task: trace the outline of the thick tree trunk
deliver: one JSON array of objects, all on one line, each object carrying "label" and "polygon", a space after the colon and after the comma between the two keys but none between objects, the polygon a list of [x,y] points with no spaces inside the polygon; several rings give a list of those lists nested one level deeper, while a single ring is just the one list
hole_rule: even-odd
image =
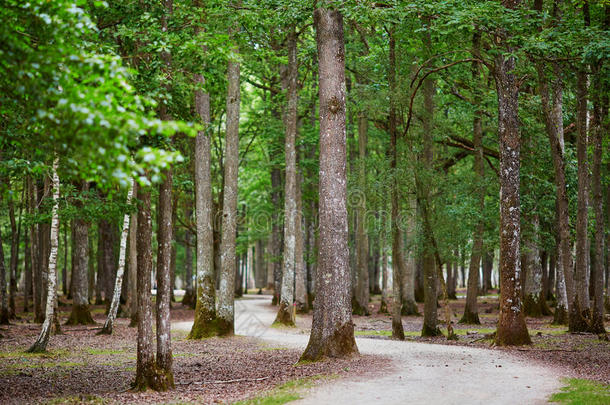
[{"label": "thick tree trunk", "polygon": [[[125,267],[127,242],[128,235],[130,224],[130,214],[126,213],[124,216],[120,238],[119,253],[119,259],[113,295],[107,318],[103,327],[99,334],[112,334],[114,320],[116,319],[120,303],[120,297],[122,289],[123,277]],[[130,205],[132,200],[135,180],[131,184],[127,196],[126,204]],[[159,229],[162,225],[161,218],[159,218]],[[156,301],[160,301],[158,297]]]},{"label": "thick tree trunk", "polygon": [[[494,69],[498,100],[498,117],[500,149],[500,281],[501,288],[500,303],[500,313],[496,337],[496,344],[501,345],[513,345],[530,344],[531,340],[525,322],[521,300],[520,237],[521,233],[520,222],[520,194],[519,190],[520,178],[520,141],[518,111],[518,104],[519,86],[514,72],[515,66],[515,57],[500,54],[496,57]],[[519,3],[512,0],[503,0],[504,5],[513,8]]]},{"label": "thick tree trunk", "polygon": [[361,112],[358,117],[358,148],[359,152],[358,163],[358,189],[355,196],[356,212],[356,221],[357,225],[356,234],[356,257],[357,283],[355,291],[355,304],[353,310],[354,314],[363,315],[370,315],[368,307],[369,297],[369,244],[366,224],[366,162],[368,127],[368,119],[365,113]]},{"label": "thick tree trunk", "polygon": [[354,328],[351,311],[351,292],[348,244],[346,157],[346,147],[345,52],[343,34],[343,19],[340,12],[324,8],[314,10],[319,66],[320,165],[319,188],[319,241],[318,266],[316,278],[316,295],[310,339],[301,360],[319,360],[325,357],[342,357],[349,356],[358,352],[354,336]]},{"label": "thick tree trunk", "polygon": [[[204,126],[204,130],[198,132],[195,141],[195,198],[196,236],[196,290],[195,319],[189,337],[191,339],[199,339],[219,334],[216,310],[216,287],[214,234],[212,189],[211,178],[210,121],[210,95],[199,88],[195,92],[195,107],[201,121]],[[200,74],[195,74],[195,82],[202,87],[205,82],[204,76]]]},{"label": "thick tree trunk", "polygon": [[[240,80],[240,63],[231,59],[228,64],[227,76],[228,80],[227,99],[226,106],[227,110],[224,172],[223,205],[222,236],[220,249],[221,253],[221,267],[218,315],[219,320],[218,335],[232,335],[234,331],[234,289],[235,285],[237,214],[239,147]],[[235,48],[232,52],[237,53],[239,49]]]},{"label": "thick tree trunk", "polygon": [[[294,311],[295,251],[297,226],[296,188],[297,186],[296,147],[298,104],[297,81],[298,72],[297,67],[297,41],[295,29],[293,24],[286,40],[288,55],[288,64],[282,71],[282,87],[287,91],[286,108],[284,114],[285,138],[285,189],[284,212],[284,241],[282,283],[278,313],[274,323],[290,326],[295,326]],[[299,230],[302,225],[298,224]]]},{"label": "thick tree trunk", "polygon": [[170,329],[171,287],[171,271],[173,228],[172,189],[173,182],[172,169],[168,168],[163,174],[165,178],[159,187],[159,199],[157,207],[157,237],[158,247],[156,276],[157,280],[156,315],[156,329],[157,351],[156,361],[159,372],[163,374],[167,382],[167,388],[174,388],[174,382],[172,366],[171,333]]},{"label": "thick tree trunk", "polygon": [[[72,231],[74,251],[73,258],[72,275],[73,285],[72,292],[73,300],[72,311],[66,325],[91,324],[95,324],[90,312],[89,307],[88,277],[89,267],[89,225],[85,218],[77,217],[72,222]],[[83,181],[79,190],[85,194],[88,190],[88,183]],[[76,209],[82,208],[79,204]]]},{"label": "thick tree trunk", "polygon": [[152,253],[152,222],[150,189],[139,188],[137,195],[140,204],[138,213],[137,226],[137,285],[138,319],[137,354],[136,376],[133,389],[143,391],[149,388],[160,391],[168,389],[168,382],[164,374],[158,371],[154,356],[151,298],[151,278],[153,262]]},{"label": "thick tree trunk", "polygon": [[36,341],[27,351],[33,353],[45,352],[50,336],[52,324],[55,320],[56,282],[56,267],[57,263],[59,222],[58,214],[59,194],[59,190],[60,184],[57,172],[59,159],[55,158],[53,165],[52,178],[52,190],[53,202],[51,224],[50,249],[48,261],[48,277],[45,316],[41,331]]}]

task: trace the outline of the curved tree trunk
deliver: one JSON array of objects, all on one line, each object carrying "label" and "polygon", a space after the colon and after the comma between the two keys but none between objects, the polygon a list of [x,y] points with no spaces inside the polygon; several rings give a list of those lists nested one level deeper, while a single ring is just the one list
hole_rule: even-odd
[{"label": "curved tree trunk", "polygon": [[319,242],[318,265],[316,277],[316,295],[311,333],[308,345],[300,359],[315,361],[325,357],[346,357],[358,352],[354,336],[354,328],[351,311],[351,293],[348,243],[346,157],[346,135],[345,116],[346,110],[345,91],[345,52],[343,32],[343,18],[339,11],[319,7],[314,12],[319,65],[320,141],[319,214]]},{"label": "curved tree trunk", "polygon": [[58,210],[59,190],[60,184],[57,172],[59,159],[55,158],[52,171],[53,202],[51,224],[50,250],[48,261],[48,269],[47,290],[45,316],[41,331],[36,341],[27,351],[33,353],[45,352],[48,341],[50,336],[52,324],[55,320],[55,313],[54,313],[56,297],[56,270],[59,236],[58,238],[59,226]]}]

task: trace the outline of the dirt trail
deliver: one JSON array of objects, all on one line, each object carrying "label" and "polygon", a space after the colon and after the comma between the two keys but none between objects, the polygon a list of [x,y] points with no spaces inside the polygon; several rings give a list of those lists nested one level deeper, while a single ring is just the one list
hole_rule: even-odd
[{"label": "dirt trail", "polygon": [[[530,364],[507,354],[496,351],[475,348],[364,338],[356,338],[360,353],[389,356],[393,371],[384,373],[375,378],[361,378],[355,377],[316,386],[305,393],[305,398],[293,403],[298,404],[321,404],[325,403],[353,405],[362,404],[459,404],[544,404],[551,393],[556,392],[561,385],[558,374],[550,369]],[[275,309],[269,305],[270,296],[251,296],[236,302],[236,334],[255,336],[282,346],[304,349],[310,334],[269,327],[275,318]],[[192,322],[173,323],[173,329],[190,330]]]}]

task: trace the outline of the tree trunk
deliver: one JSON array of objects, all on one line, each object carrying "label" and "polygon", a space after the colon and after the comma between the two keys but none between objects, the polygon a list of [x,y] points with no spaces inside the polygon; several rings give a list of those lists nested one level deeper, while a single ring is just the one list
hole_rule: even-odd
[{"label": "tree trunk", "polygon": [[[191,308],[194,309],[196,301],[194,296],[194,292],[192,280],[193,276],[193,264],[192,249],[191,242],[192,244],[191,234],[190,230],[186,228],[184,238],[185,260],[185,293],[182,300],[182,304]],[[187,212],[187,218],[191,219],[192,215],[190,208]]]},{"label": "tree trunk", "polygon": [[[239,147],[240,81],[240,63],[234,60],[229,60],[227,72],[228,83],[226,109],[227,107],[225,154],[224,171],[222,236],[221,243],[221,267],[218,316],[219,320],[218,333],[222,335],[232,335],[234,331],[234,289],[235,285],[237,214]],[[234,47],[233,52],[238,54],[238,49]],[[230,34],[234,34],[236,29],[232,28]]]},{"label": "tree trunk", "polygon": [[[415,287],[416,259],[416,243],[417,223],[416,219],[417,203],[415,197],[409,197],[410,214],[407,220],[406,238],[409,245],[408,254],[404,267],[401,268],[401,285],[402,305],[401,314],[406,316],[413,315],[420,315],[415,298]],[[403,252],[402,243],[402,237],[401,235],[400,247],[400,251]]]},{"label": "tree trunk", "polygon": [[[480,324],[478,312],[477,298],[479,291],[479,275],[483,244],[484,222],[483,218],[485,197],[484,177],[483,154],[482,140],[483,136],[482,127],[482,110],[480,109],[481,99],[479,88],[481,84],[480,75],[480,63],[475,61],[472,66],[472,74],[475,85],[473,90],[474,94],[473,99],[473,103],[475,108],[473,124],[474,165],[474,169],[476,176],[476,189],[478,200],[478,218],[473,237],[473,244],[470,261],[468,276],[468,281],[466,302],[463,316],[459,323],[474,324]],[[476,30],[473,36],[473,48],[478,52],[480,49],[480,33]]]},{"label": "tree trunk", "polygon": [[[282,86],[287,92],[287,101],[284,115],[285,137],[285,189],[284,212],[284,247],[282,280],[279,309],[274,323],[290,326],[295,326],[293,306],[294,300],[295,264],[295,250],[297,226],[296,188],[297,186],[296,147],[298,103],[297,80],[298,76],[297,61],[297,39],[294,24],[290,29],[286,40],[288,55],[288,65],[282,70]],[[302,225],[298,224],[299,230]]]},{"label": "tree trunk", "polygon": [[36,353],[45,352],[48,341],[50,336],[52,324],[55,320],[55,316],[54,312],[56,297],[56,271],[58,247],[58,242],[59,220],[58,215],[59,193],[60,182],[57,172],[59,159],[55,157],[52,174],[53,202],[51,224],[50,249],[48,261],[48,277],[45,316],[41,331],[36,341],[27,351],[31,353]]},{"label": "tree trunk", "polygon": [[389,278],[388,269],[388,257],[387,252],[383,238],[380,243],[381,255],[381,265],[382,287],[381,285],[382,293],[381,302],[380,306],[379,313],[384,314],[388,314],[388,276]]},{"label": "tree trunk", "polygon": [[159,373],[162,373],[167,381],[167,388],[174,388],[174,382],[172,366],[171,333],[170,329],[171,287],[171,270],[173,227],[172,190],[173,179],[171,167],[163,171],[164,179],[159,188],[159,194],[157,220],[157,236],[158,246],[156,275],[157,279],[156,316],[156,329],[157,351],[156,361]]},{"label": "tree trunk", "polygon": [[345,117],[346,110],[345,91],[345,53],[343,31],[343,19],[340,12],[324,8],[319,8],[314,11],[319,67],[320,163],[319,188],[319,240],[318,267],[316,277],[316,295],[310,340],[300,360],[319,360],[325,357],[346,357],[358,352],[354,336],[354,325],[352,321],[350,276],[348,244],[346,157],[346,134]]},{"label": "tree trunk", "polygon": [[[42,308],[41,299],[42,295],[41,291],[42,285],[41,281],[39,253],[39,224],[33,223],[30,228],[30,245],[31,263],[32,285],[32,296],[35,322],[42,320]],[[29,215],[34,216],[38,205],[38,192],[35,180],[28,176],[27,180],[29,193]]]},{"label": "tree trunk", "polygon": [[271,171],[271,182],[272,186],[271,197],[274,209],[271,240],[271,259],[270,263],[273,268],[273,287],[274,293],[272,303],[274,305],[278,305],[281,291],[282,270],[281,253],[281,246],[282,242],[280,220],[278,213],[281,212],[281,174],[279,168],[273,167]]},{"label": "tree trunk", "polygon": [[29,312],[29,303],[32,296],[32,264],[31,259],[32,255],[29,235],[26,234],[25,238],[24,261],[25,282],[24,295],[24,307],[23,305],[24,312]]},{"label": "tree trunk", "polygon": [[543,273],[540,253],[538,245],[539,235],[539,217],[537,213],[531,218],[534,230],[534,238],[526,242],[527,251],[525,253],[526,265],[525,274],[524,297],[523,309],[525,316],[540,317],[546,315],[550,315],[550,311],[546,304],[542,286],[542,279]]},{"label": "tree trunk", "polygon": [[[7,291],[6,276],[6,272],[4,256],[4,251],[2,241],[2,237],[0,233],[0,325],[8,325],[10,316],[9,317],[8,300]],[[1,194],[0,196],[0,204],[1,202]]]},{"label": "tree trunk", "polygon": [[[129,284],[130,314],[130,327],[135,327],[138,323],[138,291],[137,287],[138,279],[137,244],[138,216],[137,212],[131,214],[129,233],[129,275],[128,280]],[[138,187],[137,183],[134,183],[133,197],[138,194]]]},{"label": "tree trunk", "polygon": [[571,332],[585,332],[589,329],[588,321],[590,317],[588,264],[589,251],[588,246],[588,194],[589,172],[587,152],[588,145],[587,132],[587,73],[581,70],[577,74],[577,86],[576,93],[578,109],[576,122],[578,135],[577,148],[578,170],[578,194],[576,228],[576,257],[574,271],[574,296],[568,305],[569,311],[569,328]]},{"label": "tree trunk", "polygon": [[398,135],[397,124],[396,79],[395,30],[393,26],[389,32],[389,68],[388,72],[389,98],[389,110],[388,125],[390,137],[389,151],[391,175],[391,223],[392,247],[392,338],[402,340],[404,339],[404,332],[401,318],[402,302],[402,287],[401,283],[402,275],[406,272],[403,253],[404,251],[401,225],[399,189],[396,170],[398,162]]},{"label": "tree trunk", "polygon": [[167,389],[168,383],[164,374],[159,371],[155,362],[153,342],[151,296],[151,278],[153,262],[152,253],[152,223],[150,190],[140,186],[137,194],[139,205],[137,224],[137,262],[138,266],[137,275],[138,326],[136,375],[134,386],[135,390],[144,391],[148,388],[160,391]]},{"label": "tree trunk", "polygon": [[368,119],[365,113],[361,112],[358,117],[358,148],[359,152],[358,163],[358,188],[355,201],[353,201],[356,205],[356,221],[357,225],[356,236],[356,257],[357,281],[355,299],[354,314],[363,315],[371,315],[368,308],[369,296],[369,244],[366,226],[366,162],[368,127]]},{"label": "tree trunk", "polygon": [[309,310],[309,305],[307,297],[307,278],[304,253],[304,231],[302,215],[303,211],[301,190],[302,178],[302,173],[299,172],[297,177],[296,196],[296,211],[297,215],[296,220],[295,260],[295,298],[296,310],[301,313],[307,313]]},{"label": "tree trunk", "polygon": [[[434,238],[429,216],[431,205],[430,189],[432,185],[427,182],[423,183],[416,178],[416,185],[418,197],[422,204],[422,216],[424,224],[423,232],[424,236],[423,271],[424,299],[424,318],[422,330],[422,336],[437,336],[441,334],[437,326],[438,291],[439,273],[437,269],[435,255],[436,246],[432,243]],[[433,124],[435,84],[432,79],[427,78],[423,84],[424,109],[423,124],[423,157],[425,170],[433,171]],[[430,36],[427,32],[424,37],[424,46],[431,50],[431,41]]]},{"label": "tree trunk", "polygon": [[[591,333],[605,333],[604,322],[604,298],[603,294],[604,274],[604,225],[602,183],[603,136],[608,134],[607,118],[608,114],[608,86],[603,85],[604,81],[601,76],[600,67],[596,65],[595,69],[596,73],[594,77],[595,89],[593,100],[594,109],[591,132],[591,143],[593,147],[592,184],[592,203],[595,216],[594,243],[594,276],[592,281],[594,301],[590,329]],[[610,17],[609,13],[607,8],[605,16]],[[610,20],[606,18],[606,29]],[[610,208],[610,200],[606,203]]]},{"label": "tree trunk", "polygon": [[[112,334],[113,326],[114,321],[117,315],[120,303],[120,297],[122,289],[123,277],[125,266],[127,242],[129,227],[130,214],[126,213],[124,216],[120,238],[119,253],[119,259],[113,295],[107,318],[102,329],[98,334]],[[131,184],[127,196],[126,204],[130,205],[132,199],[135,179]],[[158,218],[159,228],[162,226],[161,218]],[[160,301],[158,297],[156,301]]]},{"label": "tree trunk", "polygon": [[[500,280],[501,287],[500,304],[500,312],[496,337],[496,344],[501,345],[518,345],[531,343],[523,315],[521,299],[520,236],[520,194],[519,190],[520,178],[520,141],[518,111],[518,103],[519,85],[514,73],[515,65],[515,57],[502,54],[496,56],[494,70],[498,101],[498,117],[500,149]],[[520,1],[510,0],[503,0],[503,5],[512,8],[516,7]]]},{"label": "tree trunk", "polygon": [[[189,335],[189,339],[199,339],[219,334],[217,316],[215,304],[216,300],[216,285],[213,212],[214,210],[212,196],[211,170],[210,129],[210,94],[198,88],[195,92],[195,107],[201,121],[204,126],[203,130],[198,132],[195,141],[195,201],[196,233],[196,292],[195,315],[193,326]],[[195,74],[195,81],[200,87],[206,83],[203,74]]]},{"label": "tree trunk", "polygon": [[[19,249],[21,229],[21,212],[23,201],[21,202],[19,213],[19,226],[15,218],[15,210],[12,196],[9,196],[8,202],[10,226],[11,228],[11,254],[9,268],[9,296],[8,303],[9,317],[13,320],[16,316],[15,300],[16,290],[16,275],[18,263]],[[7,177],[7,187],[10,192],[10,182]],[[21,199],[23,200],[23,194]]]},{"label": "tree trunk", "polygon": [[[72,292],[73,300],[72,311],[66,325],[81,325],[95,324],[90,312],[89,307],[88,277],[89,267],[89,225],[85,218],[78,217],[73,219],[72,226],[73,227],[72,234],[74,241],[73,267],[72,272],[73,287]],[[88,191],[89,187],[87,182],[83,181],[80,186],[80,192],[84,194]],[[80,203],[76,207],[77,209],[83,209]]]}]

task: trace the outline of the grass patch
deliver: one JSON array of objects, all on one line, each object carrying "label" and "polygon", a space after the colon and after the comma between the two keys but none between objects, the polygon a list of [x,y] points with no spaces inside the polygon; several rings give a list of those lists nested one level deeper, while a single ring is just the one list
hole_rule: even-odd
[{"label": "grass patch", "polygon": [[17,350],[4,352],[0,352],[0,358],[8,358],[6,359],[15,358],[56,358],[69,355],[69,351],[65,349],[59,349],[40,353],[28,353],[22,350]]},{"label": "grass patch", "polygon": [[282,405],[302,398],[300,391],[311,387],[315,381],[325,378],[333,378],[337,376],[332,375],[330,376],[313,376],[289,381],[259,396],[249,399],[237,402],[233,405]]},{"label": "grass patch", "polygon": [[391,336],[392,332],[391,331],[383,330],[366,330],[362,331],[356,331],[353,333],[357,336]]},{"label": "grass patch", "polygon": [[91,355],[114,355],[121,354],[125,353],[125,350],[115,349],[104,349],[90,348],[86,350],[87,353]]},{"label": "grass patch", "polygon": [[563,404],[580,405],[605,405],[610,403],[610,386],[602,383],[583,379],[564,379],[567,385],[561,389],[561,393],[556,393],[551,396],[550,401]]}]

